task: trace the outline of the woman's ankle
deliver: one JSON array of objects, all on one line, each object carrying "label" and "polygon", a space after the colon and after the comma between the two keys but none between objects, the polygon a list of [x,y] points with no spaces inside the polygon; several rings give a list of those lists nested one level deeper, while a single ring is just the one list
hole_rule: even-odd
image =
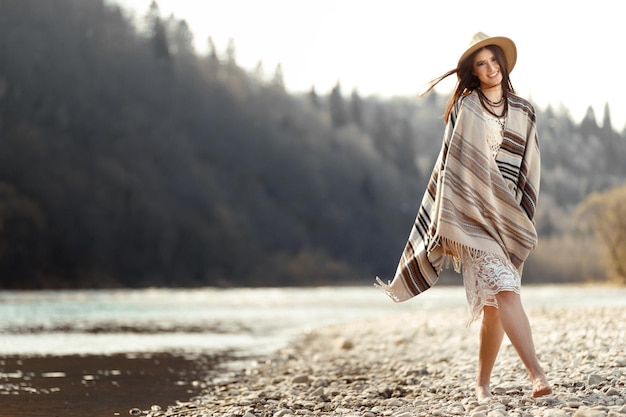
[{"label": "woman's ankle", "polygon": [[490,388],[489,383],[480,385],[477,381],[475,389],[477,400],[480,402],[488,400],[492,398],[492,396]]}]

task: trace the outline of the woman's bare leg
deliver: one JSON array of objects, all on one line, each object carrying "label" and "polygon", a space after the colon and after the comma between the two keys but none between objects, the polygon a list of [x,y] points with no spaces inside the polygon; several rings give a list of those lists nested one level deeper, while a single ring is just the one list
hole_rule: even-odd
[{"label": "woman's bare leg", "polygon": [[523,308],[520,295],[511,291],[502,291],[496,295],[499,309],[499,315],[501,324],[509,339],[515,348],[526,368],[529,374],[532,385],[533,393],[533,397],[538,397],[552,393],[551,388],[547,381],[546,377],[536,355],[530,324],[527,316]]},{"label": "woman's bare leg", "polygon": [[490,379],[492,372],[504,335],[504,330],[500,321],[498,309],[494,307],[486,306],[483,309],[483,317],[480,332],[480,345],[479,350],[478,373],[476,381],[476,396],[479,401],[491,398],[490,383]]}]

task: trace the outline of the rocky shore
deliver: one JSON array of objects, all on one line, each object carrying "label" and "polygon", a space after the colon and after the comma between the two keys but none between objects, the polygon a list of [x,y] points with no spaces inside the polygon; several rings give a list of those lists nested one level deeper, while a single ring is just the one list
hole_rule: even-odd
[{"label": "rocky shore", "polygon": [[528,310],[538,354],[553,388],[552,395],[534,399],[526,373],[512,345],[505,339],[492,378],[493,399],[479,404],[474,395],[474,382],[478,345],[478,323],[465,327],[467,311],[455,308],[446,312],[416,313],[384,317],[374,321],[354,322],[344,325],[320,328],[304,334],[287,348],[239,369],[224,369],[204,382],[202,394],[164,409],[156,406],[149,410],[131,410],[131,414],[155,417],[270,417],[315,416],[376,417],[449,416],[495,417],[507,416],[526,417],[626,417],[626,307],[578,308],[545,308]]}]

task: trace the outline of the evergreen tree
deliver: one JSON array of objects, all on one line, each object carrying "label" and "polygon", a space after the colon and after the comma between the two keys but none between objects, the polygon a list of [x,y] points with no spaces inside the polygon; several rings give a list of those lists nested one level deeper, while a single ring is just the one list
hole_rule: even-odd
[{"label": "evergreen tree", "polygon": [[168,21],[168,31],[170,34],[168,37],[171,41],[173,52],[175,54],[189,57],[194,54],[194,49],[193,44],[194,36],[185,20],[179,21],[173,18],[173,15]]},{"label": "evergreen tree", "polygon": [[363,127],[364,120],[363,119],[363,102],[356,89],[354,89],[351,96],[351,113],[352,119],[359,127]]},{"label": "evergreen tree", "polygon": [[606,102],[604,108],[604,113],[603,118],[602,129],[603,133],[609,134],[612,135],[614,131],[613,130],[611,119],[610,110],[608,102]]},{"label": "evergreen tree", "polygon": [[604,145],[605,157],[605,162],[606,166],[616,167],[617,170],[622,173],[626,173],[626,166],[623,162],[626,155],[625,141],[621,140],[618,134],[613,129],[611,120],[609,104],[605,102],[603,123],[601,129],[601,138]]},{"label": "evergreen tree", "polygon": [[219,63],[219,59],[217,49],[211,36],[209,36],[207,40],[207,42],[208,50],[207,55],[210,61],[217,63]]},{"label": "evergreen tree", "polygon": [[271,84],[273,87],[283,91],[285,90],[284,79],[282,67],[281,63],[278,63],[275,69]]},{"label": "evergreen tree", "polygon": [[236,57],[236,48],[235,41],[233,38],[229,38],[228,43],[226,51],[226,64],[230,67],[235,67],[237,66]]},{"label": "evergreen tree", "polygon": [[340,83],[338,81],[331,91],[329,102],[329,109],[331,117],[332,122],[334,127],[339,128],[345,125],[349,122],[348,112],[346,108],[345,102],[343,97],[341,91]]},{"label": "evergreen tree", "polygon": [[157,58],[161,60],[169,61],[170,55],[170,48],[168,43],[166,27],[161,17],[160,9],[156,0],[153,0],[150,5],[145,20],[153,48],[154,53]]},{"label": "evergreen tree", "polygon": [[313,105],[317,109],[321,108],[321,105],[319,97],[316,91],[315,86],[312,86],[309,92],[308,96],[310,101]]},{"label": "evergreen tree", "polygon": [[599,132],[599,128],[597,122],[596,116],[592,106],[588,106],[586,113],[581,123],[580,130],[581,133],[585,139],[589,139],[593,136],[597,136]]},{"label": "evergreen tree", "polygon": [[262,60],[259,60],[254,70],[254,77],[259,83],[263,83],[265,80],[265,76],[263,64]]}]

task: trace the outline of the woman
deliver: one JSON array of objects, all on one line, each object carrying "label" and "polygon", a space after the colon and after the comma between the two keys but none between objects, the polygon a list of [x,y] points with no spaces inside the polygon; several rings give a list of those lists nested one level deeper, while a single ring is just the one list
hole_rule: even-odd
[{"label": "woman", "polygon": [[539,189],[540,159],[534,108],[529,102],[515,95],[509,76],[516,62],[517,50],[513,41],[505,37],[489,37],[483,33],[477,33],[459,60],[456,68],[431,82],[426,94],[441,80],[456,73],[458,81],[445,112],[446,127],[442,147],[393,280],[387,285],[377,278],[378,285],[397,302],[406,300],[430,288],[437,280],[445,259],[452,259],[457,272],[461,271],[471,312],[470,322],[482,316],[476,394],[479,401],[491,398],[490,377],[505,332],[517,351],[529,374],[533,397],[539,397],[552,392],[536,355],[530,325],[520,299],[521,275],[524,263],[537,241],[534,217]]}]

